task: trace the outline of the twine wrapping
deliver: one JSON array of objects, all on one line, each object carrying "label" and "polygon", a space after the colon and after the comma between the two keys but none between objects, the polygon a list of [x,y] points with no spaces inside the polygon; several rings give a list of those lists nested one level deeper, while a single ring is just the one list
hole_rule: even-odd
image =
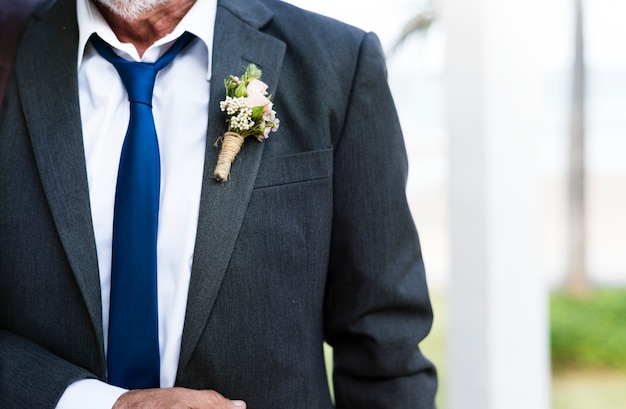
[{"label": "twine wrapping", "polygon": [[[222,144],[214,174],[214,178],[219,182],[225,182],[228,178],[231,166],[236,156],[240,151],[244,141],[244,137],[234,132],[226,132],[221,139]],[[215,144],[219,143],[219,139]]]}]

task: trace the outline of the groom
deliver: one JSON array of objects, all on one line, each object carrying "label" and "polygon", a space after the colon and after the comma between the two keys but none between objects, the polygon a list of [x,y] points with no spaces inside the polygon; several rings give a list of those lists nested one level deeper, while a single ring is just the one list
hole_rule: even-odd
[{"label": "groom", "polygon": [[[276,0],[44,0],[39,6],[19,48],[0,119],[0,408],[223,408],[312,409],[332,407],[325,371],[323,341],[333,346],[335,403],[337,408],[433,408],[437,377],[431,363],[421,354],[418,344],[429,332],[432,316],[418,239],[405,198],[407,165],[400,127],[386,81],[386,70],[377,37]],[[250,62],[260,67],[281,127],[263,142],[247,137],[224,184],[212,179],[219,150],[213,144],[228,128],[219,102],[224,99],[224,79],[239,75]],[[132,248],[140,240],[129,239],[119,246],[121,230],[137,231],[142,228],[113,227],[120,212],[133,205],[118,198],[130,131],[138,121],[155,128],[158,233],[148,253]],[[147,99],[132,96],[117,59],[153,63],[168,50],[178,47],[175,57],[157,72]],[[147,290],[134,275],[154,261],[154,306],[143,311],[148,298],[131,292],[129,307],[119,308],[117,280],[132,278],[120,287]],[[134,364],[147,367],[152,381],[135,384],[134,371],[123,369]],[[134,266],[118,276],[115,260],[137,257]],[[144,338],[138,329],[150,321],[154,309],[155,333]],[[185,33],[192,33],[189,44],[172,46]],[[129,357],[113,360],[113,348]],[[155,354],[135,359],[149,349],[154,345]]]}]

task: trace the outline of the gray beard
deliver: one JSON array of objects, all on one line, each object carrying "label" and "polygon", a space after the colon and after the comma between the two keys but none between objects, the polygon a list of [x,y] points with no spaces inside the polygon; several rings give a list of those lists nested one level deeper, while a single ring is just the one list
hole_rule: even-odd
[{"label": "gray beard", "polygon": [[141,16],[159,6],[169,2],[172,0],[96,0],[96,2],[107,8],[115,14],[127,20],[132,21],[138,20]]}]

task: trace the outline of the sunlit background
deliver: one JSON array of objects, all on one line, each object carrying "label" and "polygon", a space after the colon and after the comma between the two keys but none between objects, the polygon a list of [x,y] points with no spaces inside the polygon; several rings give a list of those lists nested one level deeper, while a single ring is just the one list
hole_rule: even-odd
[{"label": "sunlit background", "polygon": [[[420,233],[429,281],[443,333],[441,342],[445,343],[446,291],[450,283],[449,176],[449,139],[446,112],[446,44],[445,15],[440,15],[437,1],[419,0],[288,0],[293,4],[377,33],[386,52],[390,84],[401,120],[410,161],[410,172],[407,192],[414,217]],[[585,139],[586,181],[587,273],[594,288],[623,288],[626,284],[626,53],[623,43],[626,38],[626,2],[619,0],[583,0],[586,91],[585,109],[586,115]],[[540,253],[533,255],[551,290],[561,289],[566,273],[568,139],[575,27],[574,0],[548,0],[544,2],[529,2],[529,7],[534,5],[535,18],[528,22],[528,35],[535,39],[540,99],[536,127],[540,144],[533,163],[527,165],[538,170],[540,178]],[[626,376],[623,368],[592,368],[587,373],[579,368],[575,371],[553,371],[551,405],[555,409],[610,408],[626,408],[626,392],[619,394],[616,390],[626,389]],[[437,16],[428,29],[410,36],[398,44],[403,29],[410,19],[433,6]],[[445,350],[434,352],[436,360],[446,361]],[[446,391],[445,364],[444,368],[442,394]],[[444,408],[445,396],[437,401]],[[612,389],[601,389],[608,385],[617,385]],[[626,309],[621,317],[626,320]]]}]

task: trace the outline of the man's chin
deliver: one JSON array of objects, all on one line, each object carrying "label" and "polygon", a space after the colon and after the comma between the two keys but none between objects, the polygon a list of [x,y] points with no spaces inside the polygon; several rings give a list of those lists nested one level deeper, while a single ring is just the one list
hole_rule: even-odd
[{"label": "man's chin", "polygon": [[95,0],[96,3],[104,7],[125,20],[132,21],[139,20],[142,16],[160,6],[170,2],[173,0]]}]

